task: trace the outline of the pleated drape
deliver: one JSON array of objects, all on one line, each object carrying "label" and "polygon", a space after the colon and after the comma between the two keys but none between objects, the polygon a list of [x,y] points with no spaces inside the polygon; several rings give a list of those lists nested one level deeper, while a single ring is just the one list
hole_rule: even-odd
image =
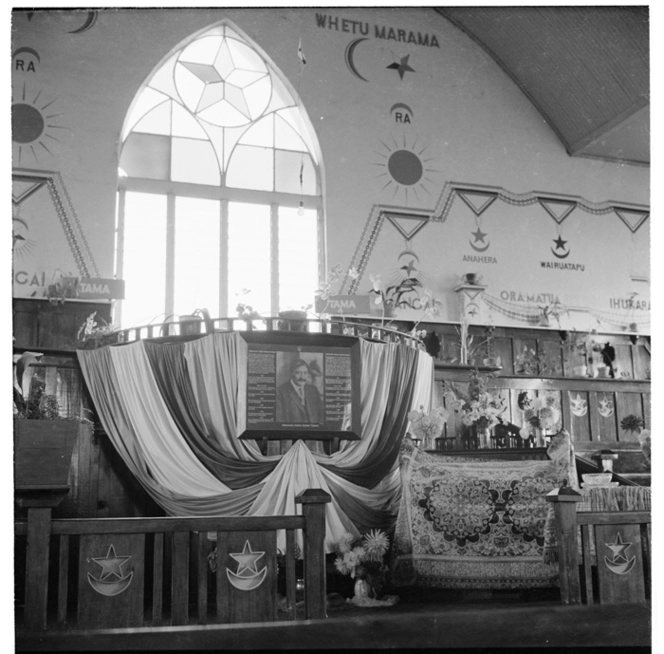
[{"label": "pleated drape", "polygon": [[247,344],[238,333],[216,333],[183,343],[137,342],[122,346],[77,352],[85,380],[104,429],[124,461],[149,494],[169,515],[277,515],[297,513],[294,496],[307,488],[323,488],[333,499],[326,509],[326,545],[329,552],[346,530],[356,535],[372,528],[391,529],[399,502],[398,451],[408,425],[407,413],[413,408],[430,407],[433,388],[433,360],[424,352],[402,345],[360,341],[361,371],[360,389],[362,438],[358,441],[343,441],[339,451],[331,455],[311,451],[299,440],[282,456],[263,456],[255,441],[238,439],[238,418],[245,409],[240,404],[246,366]]}]

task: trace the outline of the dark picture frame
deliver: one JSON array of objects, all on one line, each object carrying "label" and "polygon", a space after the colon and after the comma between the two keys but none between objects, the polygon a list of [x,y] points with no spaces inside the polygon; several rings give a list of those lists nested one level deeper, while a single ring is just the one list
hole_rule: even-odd
[{"label": "dark picture frame", "polygon": [[239,407],[239,438],[246,439],[287,440],[294,439],[327,440],[357,440],[361,439],[360,402],[360,380],[361,366],[360,345],[358,337],[300,332],[272,331],[249,331],[241,333],[248,347],[246,368],[241,371]]}]

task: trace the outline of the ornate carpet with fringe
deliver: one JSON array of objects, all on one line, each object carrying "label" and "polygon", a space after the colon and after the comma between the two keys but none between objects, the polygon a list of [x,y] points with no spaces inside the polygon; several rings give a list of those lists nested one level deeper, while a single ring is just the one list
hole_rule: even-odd
[{"label": "ornate carpet with fringe", "polygon": [[564,447],[562,455],[548,461],[503,461],[469,460],[426,454],[406,440],[401,451],[402,494],[394,541],[395,552],[393,580],[397,586],[416,585],[443,588],[522,589],[558,586],[558,565],[544,563],[545,525],[550,506],[543,497],[569,477],[569,458]]}]

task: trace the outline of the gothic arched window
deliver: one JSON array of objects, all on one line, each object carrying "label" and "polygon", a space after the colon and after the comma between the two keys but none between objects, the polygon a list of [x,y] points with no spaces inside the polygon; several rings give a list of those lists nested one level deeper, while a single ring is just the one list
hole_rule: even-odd
[{"label": "gothic arched window", "polygon": [[162,61],[137,95],[124,123],[120,150],[116,272],[125,280],[126,293],[120,309],[122,327],[143,325],[157,318],[191,313],[198,308],[207,308],[211,315],[234,315],[237,302],[250,304],[263,315],[275,315],[280,310],[311,305],[323,262],[323,208],[320,153],[314,131],[295,93],[267,57],[231,24],[225,21],[193,38]]}]

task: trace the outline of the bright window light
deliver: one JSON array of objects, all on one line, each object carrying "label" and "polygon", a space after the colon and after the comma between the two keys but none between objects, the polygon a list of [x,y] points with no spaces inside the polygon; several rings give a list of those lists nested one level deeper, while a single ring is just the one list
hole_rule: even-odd
[{"label": "bright window light", "polygon": [[195,309],[207,308],[211,316],[219,316],[219,267],[220,205],[218,201],[193,198],[177,197],[175,207],[175,240],[174,313],[178,315],[194,313]]},{"label": "bright window light", "polygon": [[166,251],[166,195],[128,192],[125,199],[123,276],[126,280],[125,297],[122,306],[122,323],[124,327],[144,325],[164,314],[165,302]]}]

